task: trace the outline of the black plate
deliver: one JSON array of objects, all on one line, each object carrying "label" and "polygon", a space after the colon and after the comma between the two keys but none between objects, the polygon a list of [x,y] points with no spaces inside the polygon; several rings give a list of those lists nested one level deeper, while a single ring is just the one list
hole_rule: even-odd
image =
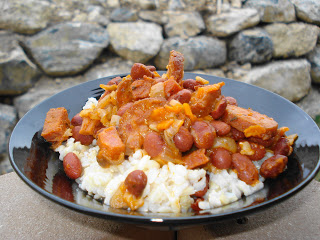
[{"label": "black plate", "polygon": [[102,92],[98,84],[106,83],[115,76],[103,78],[81,84],[63,91],[49,98],[28,112],[18,123],[12,133],[9,145],[9,153],[12,166],[19,176],[34,190],[53,201],[69,208],[89,215],[150,227],[169,229],[175,229],[193,225],[206,224],[231,218],[238,218],[267,208],[286,199],[299,191],[313,179],[320,166],[319,156],[320,134],[319,129],[313,120],[296,105],[276,94],[260,88],[240,82],[228,79],[206,75],[186,73],[184,79],[193,78],[200,76],[214,83],[222,81],[226,83],[222,90],[223,95],[235,97],[238,101],[239,106],[252,109],[272,117],[282,126],[287,126],[291,129],[288,134],[298,133],[299,137],[295,145],[295,150],[290,157],[287,170],[275,180],[267,181],[264,189],[248,197],[227,206],[201,213],[171,214],[142,213],[110,208],[91,198],[77,188],[77,184],[66,177],[63,171],[62,162],[58,159],[58,155],[49,149],[49,145],[40,136],[47,111],[51,108],[64,107],[68,110],[69,116],[73,116],[81,110],[88,97],[98,97]]}]

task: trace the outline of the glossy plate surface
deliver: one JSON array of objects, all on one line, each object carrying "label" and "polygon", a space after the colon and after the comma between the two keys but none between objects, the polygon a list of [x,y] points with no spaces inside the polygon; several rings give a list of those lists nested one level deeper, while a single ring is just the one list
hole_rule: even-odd
[{"label": "glossy plate surface", "polygon": [[184,79],[193,78],[200,76],[214,83],[222,81],[226,83],[222,88],[222,95],[235,97],[240,107],[249,108],[272,117],[279,123],[279,127],[287,125],[290,129],[288,135],[296,133],[300,136],[295,144],[295,150],[290,157],[287,170],[276,179],[271,181],[267,181],[264,189],[252,195],[227,206],[199,213],[169,214],[144,213],[115,209],[102,204],[88,196],[78,188],[76,183],[68,179],[64,173],[62,163],[58,158],[58,154],[49,149],[49,144],[40,136],[47,111],[51,108],[64,107],[68,110],[70,118],[79,112],[89,97],[99,97],[102,92],[98,84],[106,83],[115,76],[108,77],[84,83],[63,91],[44,101],[28,112],[18,123],[12,133],[9,144],[9,154],[12,166],[16,172],[24,182],[37,192],[57,203],[77,211],[90,215],[154,228],[175,229],[192,225],[207,224],[230,218],[238,218],[267,208],[286,199],[299,191],[311,181],[320,167],[319,155],[320,137],[320,131],[316,124],[307,114],[294,104],[278,95],[260,88],[233,80],[207,75],[185,73]]}]

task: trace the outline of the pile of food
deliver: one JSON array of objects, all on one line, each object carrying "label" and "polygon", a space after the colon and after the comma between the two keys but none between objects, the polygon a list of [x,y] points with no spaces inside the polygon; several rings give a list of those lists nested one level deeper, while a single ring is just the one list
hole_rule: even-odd
[{"label": "pile of food", "polygon": [[166,73],[161,76],[157,73],[155,67],[136,63],[132,67],[130,75],[122,78],[116,77],[106,84],[100,85],[104,92],[98,101],[94,98],[89,98],[82,111],[69,120],[67,110],[63,107],[48,110],[43,129],[42,135],[60,155],[66,175],[77,182],[80,188],[97,199],[103,199],[104,203],[115,208],[155,212],[178,212],[197,211],[219,207],[236,201],[244,195],[247,196],[263,188],[264,178],[275,178],[285,170],[297,134],[286,136],[289,127],[278,128],[278,123],[271,118],[253,110],[239,107],[233,97],[220,95],[224,82],[209,85],[208,81],[200,77],[183,80],[184,72],[184,56],[179,52],[171,51]]}]

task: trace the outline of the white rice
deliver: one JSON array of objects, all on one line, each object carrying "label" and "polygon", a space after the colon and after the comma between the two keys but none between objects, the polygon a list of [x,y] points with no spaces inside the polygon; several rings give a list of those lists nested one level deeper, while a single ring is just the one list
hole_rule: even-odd
[{"label": "white rice", "polygon": [[[206,182],[206,171],[203,169],[197,169],[191,170],[182,165],[177,165],[170,163],[161,167],[158,162],[151,159],[144,150],[138,150],[124,162],[118,165],[113,165],[107,168],[102,168],[98,163],[96,159],[99,149],[95,139],[92,144],[88,146],[83,145],[79,142],[75,142],[74,138],[70,138],[62,145],[55,149],[60,154],[59,159],[62,160],[67,153],[72,152],[76,154],[80,160],[83,167],[82,176],[76,180],[82,190],[86,191],[96,199],[103,198],[106,205],[110,205],[110,200],[115,192],[126,178],[129,173],[135,170],[143,170],[147,176],[148,181],[143,193],[144,205],[138,209],[138,211],[149,212],[159,212],[163,213],[170,212],[177,213],[191,211],[190,205],[195,201],[189,196],[200,190],[204,189]],[[237,175],[232,169],[228,170],[218,170],[214,173],[210,173],[209,189],[204,196],[204,200],[199,203],[200,209],[211,209],[223,206],[239,200],[243,195],[248,196],[258,191],[264,187],[262,176],[256,185],[251,186],[238,179]],[[87,109],[91,108],[97,104],[96,98],[89,98],[83,109]],[[257,168],[259,169],[263,161],[271,156],[268,152],[262,160],[254,162]]]}]

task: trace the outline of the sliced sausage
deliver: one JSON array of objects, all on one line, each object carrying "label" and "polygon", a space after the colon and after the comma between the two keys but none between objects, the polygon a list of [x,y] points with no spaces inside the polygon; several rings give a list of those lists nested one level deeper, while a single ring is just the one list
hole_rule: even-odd
[{"label": "sliced sausage", "polygon": [[133,101],[131,86],[132,80],[129,78],[124,78],[119,84],[117,88],[116,95],[116,100],[118,108],[128,103]]},{"label": "sliced sausage", "polygon": [[118,133],[115,127],[114,126],[100,130],[97,136],[97,145],[98,145],[100,149],[97,156],[97,160],[98,162],[101,167],[106,167],[111,164],[119,164],[124,161],[124,156],[125,146],[121,139],[120,138]]},{"label": "sliced sausage", "polygon": [[231,130],[231,129],[230,125],[226,124],[225,122],[219,121],[211,121],[210,123],[214,128],[216,132],[217,136],[224,136],[228,134]]},{"label": "sliced sausage", "polygon": [[159,155],[163,150],[165,146],[165,144],[162,138],[159,133],[155,132],[149,132],[145,135],[143,147],[146,151],[150,157],[155,157]]},{"label": "sliced sausage", "polygon": [[274,155],[263,162],[260,169],[260,174],[265,178],[276,178],[279,174],[283,172],[287,164],[288,160],[287,156],[279,155]]},{"label": "sliced sausage", "polygon": [[167,72],[167,78],[170,79],[171,77],[180,85],[182,85],[182,81],[184,74],[184,57],[181,53],[174,50],[173,49],[170,53],[169,62],[168,61]]},{"label": "sliced sausage", "polygon": [[117,115],[122,116],[131,106],[132,108],[133,102],[129,102],[131,103],[128,103],[119,108],[117,112]]},{"label": "sliced sausage", "polygon": [[72,130],[72,136],[75,140],[76,142],[79,141],[82,145],[86,145],[87,146],[91,144],[94,139],[95,138],[91,135],[84,135],[80,134],[81,126],[75,126]]},{"label": "sliced sausage", "polygon": [[232,127],[231,128],[231,133],[232,137],[235,141],[239,141],[245,138],[245,137],[244,133]]},{"label": "sliced sausage", "polygon": [[216,168],[221,169],[228,169],[231,167],[232,161],[232,153],[229,151],[223,148],[215,148],[211,154],[210,157],[211,162]]},{"label": "sliced sausage", "polygon": [[124,182],[125,185],[127,190],[132,194],[137,197],[140,197],[142,194],[147,184],[147,175],[141,170],[135,170],[130,173],[127,176]]},{"label": "sliced sausage", "polygon": [[110,80],[107,84],[108,85],[118,85],[122,80],[122,78],[118,76],[119,77],[116,77]]},{"label": "sliced sausage", "polygon": [[257,169],[250,159],[246,156],[239,153],[236,153],[232,154],[232,166],[237,172],[238,178],[243,181],[247,184],[249,185],[253,185],[255,183],[259,180],[259,174]]},{"label": "sliced sausage", "polygon": [[227,102],[224,96],[220,96],[217,100],[215,104],[212,112],[210,113],[211,115],[214,119],[218,119],[221,118],[224,113],[227,106]]},{"label": "sliced sausage", "polygon": [[150,81],[140,80],[136,80],[131,84],[131,88],[133,100],[138,100],[143,99],[149,97],[150,89],[151,91],[152,84]]},{"label": "sliced sausage", "polygon": [[183,104],[184,103],[188,103],[190,101],[191,97],[191,91],[187,89],[184,89],[180,91],[168,98],[169,103],[172,99],[174,99],[178,101]]},{"label": "sliced sausage", "polygon": [[205,154],[205,149],[199,149],[195,151],[194,151],[183,158],[183,160],[188,169],[192,169],[203,166],[209,162],[210,161],[208,157]]},{"label": "sliced sausage", "polygon": [[222,120],[233,127],[242,132],[244,132],[246,137],[258,137],[264,140],[268,139],[275,135],[277,131],[278,123],[271,118],[263,114],[257,112],[250,109],[246,109],[236,106],[232,105],[228,105],[223,116]]},{"label": "sliced sausage", "polygon": [[152,77],[152,73],[148,67],[143,64],[139,63],[135,63],[132,67],[131,69],[131,73],[130,74],[132,78],[134,81],[137,80],[142,79],[144,75],[145,76]]},{"label": "sliced sausage", "polygon": [[234,98],[230,96],[226,96],[228,97],[225,97],[227,102],[227,104],[232,105],[238,106],[237,100]]},{"label": "sliced sausage", "polygon": [[164,82],[164,91],[166,98],[168,98],[173,95],[177,93],[182,90],[181,86],[174,80],[172,79],[170,79]]},{"label": "sliced sausage", "polygon": [[194,141],[193,138],[193,137],[186,127],[182,126],[181,126],[179,130],[174,136],[173,140],[175,144],[175,145],[181,152],[185,152],[191,149],[192,146]]},{"label": "sliced sausage", "polygon": [[204,121],[196,121],[192,124],[191,129],[191,133],[194,139],[195,146],[200,149],[202,148],[205,149],[209,149],[212,147],[215,136],[216,138],[216,133],[213,127],[208,123]]},{"label": "sliced sausage", "polygon": [[63,160],[63,164],[64,170],[67,176],[71,179],[76,179],[80,177],[82,172],[82,167],[80,159],[77,156],[77,155],[72,152],[70,152],[66,154]]}]

